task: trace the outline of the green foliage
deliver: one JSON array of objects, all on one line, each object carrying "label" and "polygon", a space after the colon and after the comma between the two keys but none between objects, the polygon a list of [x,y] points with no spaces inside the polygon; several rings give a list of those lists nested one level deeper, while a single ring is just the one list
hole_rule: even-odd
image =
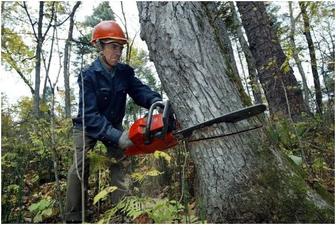
[{"label": "green foliage", "polygon": [[182,212],[183,208],[184,207],[177,202],[175,201],[170,201],[166,199],[160,199],[156,201],[154,199],[154,204],[152,207],[148,212],[149,216],[153,219],[155,223],[172,223],[177,220],[179,211],[180,212]]},{"label": "green foliage", "polygon": [[325,115],[321,116],[317,116],[314,118],[307,118],[300,122],[295,123],[285,120],[274,122],[268,126],[266,131],[267,137],[271,144],[282,150],[294,163],[300,166],[306,173],[306,178],[309,182],[318,181],[330,190],[334,190],[334,180],[331,179],[334,169],[334,123],[329,120],[329,115]]},{"label": "green foliage", "polygon": [[100,21],[109,20],[115,20],[115,16],[114,13],[111,8],[108,1],[103,1],[105,2],[101,2],[98,6],[93,9],[93,14],[90,16],[86,17],[86,19],[84,23],[86,26],[93,27],[99,23]]},{"label": "green foliage", "polygon": [[[16,104],[11,106],[2,100],[2,121],[1,125],[2,133],[2,150],[1,161],[2,177],[1,181],[2,187],[2,212],[3,218],[2,222],[11,223],[23,223],[24,214],[27,218],[30,214],[29,208],[32,200],[37,197],[44,199],[50,196],[50,201],[55,201],[55,192],[41,191],[41,188],[52,189],[54,185],[54,180],[53,161],[51,151],[55,148],[60,169],[60,175],[65,178],[67,171],[72,160],[73,149],[70,129],[71,127],[71,121],[58,117],[55,118],[55,127],[56,139],[54,145],[51,142],[51,135],[50,118],[44,114],[41,118],[37,119],[32,116],[32,102],[30,98],[23,98]],[[34,212],[36,216],[36,221],[48,216],[50,211],[46,209],[46,211],[38,213]],[[66,181],[61,180],[62,184]]]},{"label": "green foliage", "polygon": [[49,199],[51,198],[43,198],[38,202],[33,204],[28,208],[30,212],[34,215],[33,222],[35,223],[39,223],[53,215],[53,206],[55,202],[56,201]]},{"label": "green foliage", "polygon": [[33,61],[34,55],[34,50],[24,43],[24,41],[20,35],[16,33],[12,30],[8,28],[4,27],[1,32],[2,32],[1,43],[1,61],[10,68],[21,72],[25,75],[31,73],[34,67]]},{"label": "green foliage", "polygon": [[124,198],[113,208],[107,211],[99,221],[98,223],[109,223],[111,218],[119,211],[123,213],[133,220],[141,215],[145,214],[156,223],[171,223],[175,222],[179,219],[179,215],[183,210],[183,206],[175,201],[171,201],[167,199],[158,199],[145,197],[143,198],[133,196],[129,196]]},{"label": "green foliage", "polygon": [[63,2],[58,2],[49,1],[45,2],[45,14],[46,18],[50,19],[52,15],[51,14],[52,8],[55,8],[55,11],[57,11],[57,13],[62,14],[66,13],[66,8],[67,4]]},{"label": "green foliage", "polygon": [[112,163],[114,162],[113,158],[107,157],[106,155],[106,151],[104,151],[105,147],[100,144],[98,144],[95,149],[95,151],[90,151],[87,156],[90,161],[90,169],[92,174],[108,169],[111,164]]}]

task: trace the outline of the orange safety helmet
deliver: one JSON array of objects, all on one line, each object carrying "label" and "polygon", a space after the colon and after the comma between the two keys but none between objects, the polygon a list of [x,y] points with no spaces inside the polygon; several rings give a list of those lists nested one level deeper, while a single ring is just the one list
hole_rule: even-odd
[{"label": "orange safety helmet", "polygon": [[113,39],[118,41],[122,43],[122,44],[126,44],[127,42],[127,38],[126,38],[124,33],[120,26],[114,21],[110,20],[106,21],[102,21],[93,28],[91,43],[96,43],[96,41],[103,39]]}]

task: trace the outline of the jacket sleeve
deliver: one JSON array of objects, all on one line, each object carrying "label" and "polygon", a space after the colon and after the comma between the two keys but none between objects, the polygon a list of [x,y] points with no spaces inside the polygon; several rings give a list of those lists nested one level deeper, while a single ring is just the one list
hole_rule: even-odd
[{"label": "jacket sleeve", "polygon": [[[102,141],[111,145],[118,146],[118,141],[122,133],[123,132],[113,127],[111,123],[107,120],[105,116],[101,114],[98,110],[97,101],[96,91],[95,91],[93,86],[93,82],[90,78],[90,76],[84,76],[83,82],[85,84],[82,86],[81,78],[78,79],[80,99],[79,105],[81,114],[84,118],[86,131],[92,137]],[[82,94],[84,90],[84,100]],[[84,103],[84,113],[83,110],[83,101]]]},{"label": "jacket sleeve", "polygon": [[149,109],[152,104],[157,101],[161,101],[162,99],[161,95],[156,92],[151,90],[148,86],[142,83],[134,74],[134,69],[130,68],[129,84],[129,88],[128,93],[133,100],[134,100],[136,104],[148,109]]}]

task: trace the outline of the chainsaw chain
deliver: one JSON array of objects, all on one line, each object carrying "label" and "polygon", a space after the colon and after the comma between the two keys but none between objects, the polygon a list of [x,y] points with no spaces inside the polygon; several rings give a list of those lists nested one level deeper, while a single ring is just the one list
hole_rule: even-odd
[{"label": "chainsaw chain", "polygon": [[224,134],[222,134],[214,136],[201,138],[193,139],[187,139],[186,141],[190,143],[191,142],[196,142],[200,141],[213,139],[229,136],[239,134],[241,133],[250,131],[258,129],[262,127],[263,127],[263,125],[259,125],[257,126],[243,130],[242,130],[235,132]]}]

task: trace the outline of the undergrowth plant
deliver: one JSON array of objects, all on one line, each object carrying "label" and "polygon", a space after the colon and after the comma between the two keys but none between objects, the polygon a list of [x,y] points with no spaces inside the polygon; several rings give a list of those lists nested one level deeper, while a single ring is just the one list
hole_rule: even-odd
[{"label": "undergrowth plant", "polygon": [[180,203],[166,199],[160,199],[145,197],[127,196],[120,201],[116,206],[106,212],[99,221],[98,223],[109,223],[116,214],[121,213],[133,220],[137,218],[142,215],[147,215],[150,220],[155,223],[171,223],[178,222],[180,218],[180,214],[183,210],[183,206]]},{"label": "undergrowth plant", "polygon": [[326,115],[311,117],[296,123],[286,120],[282,120],[277,122],[273,122],[266,127],[266,134],[269,142],[283,151],[293,162],[301,167],[305,173],[306,179],[309,183],[320,183],[327,188],[329,192],[334,192],[334,179],[330,179],[334,176],[334,144],[335,146],[334,137],[335,126],[333,122],[331,123],[328,119],[328,115]]}]

